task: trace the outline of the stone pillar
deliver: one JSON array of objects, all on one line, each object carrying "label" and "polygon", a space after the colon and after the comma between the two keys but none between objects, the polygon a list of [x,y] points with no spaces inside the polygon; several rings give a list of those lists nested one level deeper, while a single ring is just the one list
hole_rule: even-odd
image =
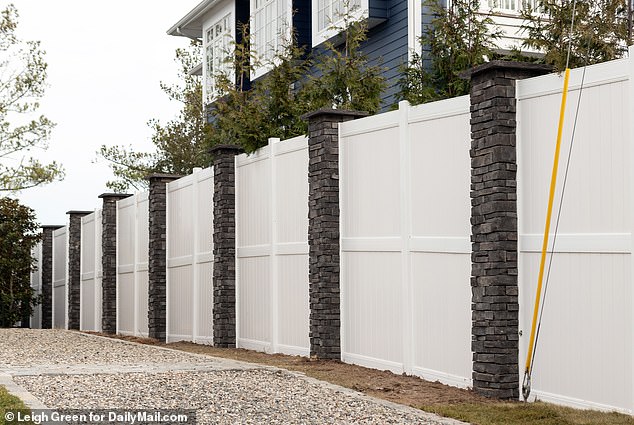
[{"label": "stone pillar", "polygon": [[214,181],[213,253],[214,257],[213,280],[213,346],[229,348],[236,346],[236,311],[235,306],[236,300],[235,281],[236,277],[235,218],[235,156],[243,152],[240,147],[233,145],[217,145],[209,151],[213,157]]},{"label": "stone pillar", "polygon": [[309,188],[309,227],[308,232],[309,254],[309,292],[310,314],[310,355],[326,359],[341,359],[340,336],[340,255],[339,232],[339,178],[338,147],[339,123],[366,116],[367,113],[339,110],[323,109],[305,115],[303,118],[308,121],[309,168],[308,172]]},{"label": "stone pillar", "polygon": [[80,320],[80,292],[81,270],[81,218],[86,215],[92,213],[92,211],[68,211],[69,219],[68,238],[69,236],[68,259],[68,275],[67,279],[68,289],[67,298],[68,296],[68,329],[75,330],[79,330]]},{"label": "stone pillar", "polygon": [[166,208],[167,200],[167,183],[181,177],[167,174],[153,174],[147,177],[149,184],[149,239],[148,256],[149,260],[148,277],[148,319],[149,337],[165,342],[166,336],[166,268],[167,264],[166,247],[166,229],[167,225],[166,218],[167,212]]},{"label": "stone pillar", "polygon": [[41,280],[42,302],[42,329],[52,329],[52,293],[53,271],[53,255],[52,251],[53,247],[53,232],[64,226],[56,225],[47,225],[42,227],[42,255],[40,267],[41,267]]},{"label": "stone pillar", "polygon": [[117,244],[117,209],[116,202],[132,195],[126,194],[104,193],[99,196],[103,201],[102,210],[102,332],[109,334],[116,334],[116,291],[117,265],[116,260]]},{"label": "stone pillar", "polygon": [[468,74],[471,79],[471,177],[472,271],[471,276],[472,298],[472,319],[473,387],[476,392],[485,396],[506,399],[519,399],[519,358],[517,242],[518,238],[516,180],[516,112],[515,81],[547,73],[550,68],[543,65],[498,61],[492,61],[470,70]]}]

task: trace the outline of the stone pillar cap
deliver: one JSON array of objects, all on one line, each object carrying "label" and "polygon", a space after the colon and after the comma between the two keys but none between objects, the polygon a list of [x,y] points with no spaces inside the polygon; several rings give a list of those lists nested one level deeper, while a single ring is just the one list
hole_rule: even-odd
[{"label": "stone pillar cap", "polygon": [[183,177],[182,175],[178,175],[163,173],[154,173],[147,175],[145,178],[148,180],[164,179],[169,180],[174,180],[179,179]]},{"label": "stone pillar cap", "polygon": [[320,108],[320,109],[307,113],[301,116],[301,119],[306,121],[312,118],[323,115],[344,116],[360,117],[365,117],[370,115],[368,112],[362,111],[347,110],[341,109],[324,108]]},{"label": "stone pillar cap", "polygon": [[61,228],[65,226],[63,225],[41,225],[40,228],[45,229],[49,229],[56,230]]},{"label": "stone pillar cap", "polygon": [[220,153],[224,151],[230,154],[233,153],[233,155],[237,155],[244,152],[244,149],[238,145],[232,144],[218,144],[209,149],[208,153],[213,154],[215,154]]},{"label": "stone pillar cap", "polygon": [[121,199],[133,196],[132,194],[111,193],[110,193],[103,193],[97,197],[100,198],[121,198]]},{"label": "stone pillar cap", "polygon": [[498,60],[495,60],[479,65],[464,71],[459,74],[462,79],[472,79],[475,75],[493,70],[501,69],[516,70],[522,70],[538,74],[546,74],[552,71],[552,66],[544,64],[540,64],[528,62],[522,62]]},{"label": "stone pillar cap", "polygon": [[69,210],[71,211],[67,211],[66,214],[71,215],[87,215],[92,213],[95,211],[91,211],[73,210]]}]

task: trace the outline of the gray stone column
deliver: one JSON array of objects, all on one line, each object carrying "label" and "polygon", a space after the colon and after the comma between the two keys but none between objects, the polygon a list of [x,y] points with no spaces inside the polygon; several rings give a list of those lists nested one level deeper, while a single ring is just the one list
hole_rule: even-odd
[{"label": "gray stone column", "polygon": [[236,277],[235,218],[235,156],[243,152],[240,147],[233,145],[217,145],[209,151],[213,157],[214,181],[213,253],[214,257],[213,280],[213,342],[215,347],[236,347],[236,300],[235,281]]},{"label": "gray stone column", "polygon": [[308,121],[309,168],[308,172],[309,188],[309,227],[308,232],[309,254],[309,292],[310,314],[310,355],[326,359],[341,359],[340,334],[340,281],[339,206],[339,176],[338,145],[339,123],[366,116],[367,113],[339,110],[323,109],[305,115],[303,118]]},{"label": "gray stone column", "polygon": [[126,194],[105,193],[98,196],[103,200],[102,211],[102,332],[109,334],[116,334],[116,291],[117,265],[116,260],[117,244],[117,211],[116,202],[132,195]]},{"label": "gray stone column", "polygon": [[68,329],[75,330],[79,330],[80,320],[80,292],[81,270],[81,218],[86,215],[92,213],[92,211],[73,211],[66,212],[69,216],[69,222],[68,235],[69,239],[68,256],[68,275],[67,277],[68,291],[67,295],[68,299]]},{"label": "gray stone column", "polygon": [[52,256],[53,240],[53,232],[64,226],[56,225],[47,225],[42,227],[42,257],[40,266],[41,268],[41,280],[42,302],[42,329],[52,329],[52,293],[53,271],[53,260]]},{"label": "gray stone column", "polygon": [[506,399],[519,399],[519,358],[517,240],[518,240],[516,178],[516,113],[515,80],[545,74],[551,68],[540,65],[499,61],[494,61],[474,68],[469,73],[471,80],[471,177],[472,271],[471,276],[472,298],[472,319],[473,387],[476,392],[485,396]]},{"label": "gray stone column", "polygon": [[167,264],[166,249],[166,229],[167,225],[166,218],[167,212],[166,208],[167,198],[167,183],[181,177],[167,174],[153,174],[147,177],[149,184],[149,237],[148,256],[149,260],[148,277],[148,317],[149,337],[165,342],[166,336],[166,268]]}]

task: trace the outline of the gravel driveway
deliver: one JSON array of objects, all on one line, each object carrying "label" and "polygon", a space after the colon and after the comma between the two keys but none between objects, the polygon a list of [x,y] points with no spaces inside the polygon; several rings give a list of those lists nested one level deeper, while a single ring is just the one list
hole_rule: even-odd
[{"label": "gravel driveway", "polygon": [[[326,423],[401,424],[455,424],[459,422],[365,396],[359,393],[280,369],[216,358],[67,331],[52,330],[0,329],[0,377],[5,376],[1,381],[34,407],[85,409],[196,409],[199,424],[322,424]],[[25,391],[38,399],[33,401]]]}]

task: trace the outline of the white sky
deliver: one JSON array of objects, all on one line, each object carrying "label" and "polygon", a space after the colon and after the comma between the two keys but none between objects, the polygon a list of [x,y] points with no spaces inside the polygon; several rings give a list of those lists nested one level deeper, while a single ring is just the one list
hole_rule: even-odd
[{"label": "white sky", "polygon": [[[174,62],[174,49],[188,46],[187,38],[168,36],[165,31],[197,5],[200,0],[110,0],[106,2],[86,0],[13,0],[20,14],[18,33],[23,40],[40,40],[47,55],[49,88],[41,102],[41,112],[57,124],[46,152],[36,151],[33,155],[44,160],[56,160],[65,166],[66,176],[64,181],[24,191],[18,195],[19,201],[35,209],[40,224],[66,224],[68,220],[65,213],[70,210],[93,210],[101,204],[98,194],[109,192],[104,183],[112,178],[108,164],[96,154],[101,145],[133,145],[136,150],[151,150],[151,131],[147,125],[148,119],[157,118],[164,122],[174,117],[179,109],[178,103],[170,102],[159,86],[160,81],[171,83],[177,82],[178,65]],[[3,8],[8,2],[0,0],[0,4]]]}]

